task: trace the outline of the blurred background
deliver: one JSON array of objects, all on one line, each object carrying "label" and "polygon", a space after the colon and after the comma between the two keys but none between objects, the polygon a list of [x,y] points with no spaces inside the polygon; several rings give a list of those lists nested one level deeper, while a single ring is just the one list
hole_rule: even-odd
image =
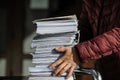
[{"label": "blurred background", "polygon": [[35,33],[35,27],[32,22],[33,20],[43,18],[57,16],[61,16],[75,14],[79,17],[79,16],[81,9],[81,1],[83,0],[0,0],[0,76],[24,76],[29,75],[28,71],[28,67],[33,65],[32,64],[31,60],[33,58],[31,57],[30,52],[32,52],[32,50],[30,47],[31,41]]}]

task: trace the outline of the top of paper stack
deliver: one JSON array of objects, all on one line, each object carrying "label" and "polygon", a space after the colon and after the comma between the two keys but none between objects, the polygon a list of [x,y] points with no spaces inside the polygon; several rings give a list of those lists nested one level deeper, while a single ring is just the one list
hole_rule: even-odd
[{"label": "top of paper stack", "polygon": [[56,17],[50,18],[38,19],[33,21],[34,25],[35,23],[37,27],[36,33],[39,34],[53,34],[60,33],[71,32],[75,32],[79,29],[77,29],[78,23],[76,15],[70,15],[70,16]]}]

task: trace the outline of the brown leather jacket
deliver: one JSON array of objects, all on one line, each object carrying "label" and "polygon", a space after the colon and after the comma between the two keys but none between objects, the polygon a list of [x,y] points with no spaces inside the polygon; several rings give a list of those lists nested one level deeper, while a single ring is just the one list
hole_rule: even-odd
[{"label": "brown leather jacket", "polygon": [[79,27],[81,34],[81,44],[80,42],[77,46],[76,44],[76,50],[77,48],[80,57],[83,62],[87,62],[89,60],[95,59],[99,59],[97,63],[97,65],[102,75],[103,79],[104,80],[120,80],[120,75],[119,77],[120,71],[120,35],[120,0],[83,0],[82,9],[82,11],[80,17],[79,23]]}]

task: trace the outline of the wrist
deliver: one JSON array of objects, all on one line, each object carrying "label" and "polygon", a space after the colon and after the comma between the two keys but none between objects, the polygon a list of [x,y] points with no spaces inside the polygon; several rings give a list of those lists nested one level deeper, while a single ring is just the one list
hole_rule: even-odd
[{"label": "wrist", "polygon": [[79,63],[83,63],[83,61],[81,57],[80,56],[80,52],[79,54],[78,50],[76,46],[73,47],[74,55],[75,53],[78,58],[79,62]]}]

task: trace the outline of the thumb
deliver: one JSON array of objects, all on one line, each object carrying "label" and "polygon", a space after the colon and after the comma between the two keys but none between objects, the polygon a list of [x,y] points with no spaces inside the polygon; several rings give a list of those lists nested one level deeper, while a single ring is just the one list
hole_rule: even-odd
[{"label": "thumb", "polygon": [[54,49],[58,52],[65,52],[66,50],[66,48],[64,47],[59,47]]}]

